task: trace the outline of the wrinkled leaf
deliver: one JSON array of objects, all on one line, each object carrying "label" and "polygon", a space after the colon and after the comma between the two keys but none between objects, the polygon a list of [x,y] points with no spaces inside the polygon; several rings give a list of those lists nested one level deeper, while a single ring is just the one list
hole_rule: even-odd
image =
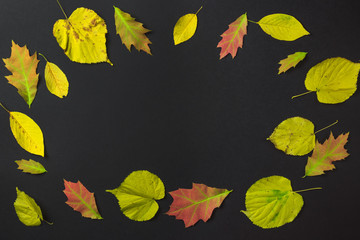
[{"label": "wrinkled leaf", "polygon": [[246,211],[242,210],[243,213],[256,225],[262,228],[276,228],[293,221],[300,211],[304,203],[301,195],[293,191],[292,189],[290,180],[281,176],[271,176],[269,177],[263,178],[255,182],[248,190],[246,194],[245,204],[246,206]]},{"label": "wrinkled leaf", "polygon": [[293,98],[312,92],[316,92],[318,101],[322,103],[331,104],[341,103],[345,101],[354,94],[357,88],[357,81],[360,68],[360,63],[354,63],[344,58],[338,57],[334,58],[330,58],[325,60],[311,68],[307,74],[305,81],[305,88],[310,91],[293,97]]},{"label": "wrinkled leaf", "polygon": [[158,203],[154,200],[159,200],[165,197],[165,188],[163,183],[159,177],[154,174],[149,172],[145,170],[139,170],[131,173],[121,184],[118,188],[111,190],[105,190],[115,195],[118,200],[119,205],[123,214],[132,220],[139,221],[145,221],[149,220],[154,217],[159,208]]},{"label": "wrinkled leaf", "polygon": [[18,166],[18,170],[19,169],[26,173],[35,174],[41,174],[47,172],[46,170],[41,163],[35,161],[31,159],[30,160],[26,160],[22,159],[23,160],[17,160],[15,161]]},{"label": "wrinkled leaf", "polygon": [[18,89],[18,92],[30,107],[35,97],[37,90],[38,78],[39,74],[36,73],[37,68],[39,60],[37,58],[37,54],[35,53],[31,56],[29,55],[29,51],[26,46],[21,47],[13,41],[12,42],[11,54],[10,58],[4,59],[5,67],[13,74],[6,77],[10,84],[14,86]]},{"label": "wrinkled leaf", "polygon": [[174,44],[177,45],[190,39],[194,34],[196,30],[197,26],[198,19],[197,18],[197,14],[202,8],[202,7],[194,14],[187,14],[178,19],[177,23],[175,24],[173,32]]},{"label": "wrinkled leaf", "polygon": [[324,171],[332,170],[336,168],[335,167],[332,162],[341,160],[345,159],[349,155],[344,147],[347,142],[349,133],[345,134],[341,134],[335,139],[332,133],[331,133],[329,138],[321,145],[317,140],[312,156],[308,158],[307,164],[305,168],[305,176],[315,176],[324,174]]},{"label": "wrinkled leaf", "polygon": [[130,52],[132,44],[138,51],[142,50],[151,55],[151,52],[149,46],[152,42],[147,38],[146,33],[151,31],[145,28],[144,28],[142,23],[138,22],[129,14],[125,12],[114,6],[116,31],[119,35],[123,43]]},{"label": "wrinkled leaf", "polygon": [[58,20],[54,25],[53,30],[53,34],[61,48],[62,48],[69,59],[75,62],[89,64],[94,63],[107,62],[112,65],[112,64],[108,58],[106,50],[106,38],[107,28],[104,20],[92,10],[82,7],[76,9],[69,18]]},{"label": "wrinkled leaf", "polygon": [[274,14],[268,15],[262,18],[258,23],[264,32],[270,35],[274,38],[280,40],[289,41],[293,41],[305,35],[309,35],[310,33],[304,29],[302,25],[297,19],[290,15],[277,13],[279,14]]},{"label": "wrinkled leaf", "polygon": [[93,219],[103,219],[99,213],[96,204],[95,200],[94,193],[89,192],[82,184],[79,180],[77,183],[75,183],[64,180],[64,184],[65,188],[63,192],[64,192],[68,199],[66,203],[76,211],[80,212],[83,217],[85,217]]},{"label": "wrinkled leaf", "polygon": [[267,140],[269,140],[274,144],[276,148],[290,155],[305,155],[313,150],[315,143],[314,124],[310,121],[304,118],[300,117],[293,117],[285,120],[278,125],[275,129],[271,135]]},{"label": "wrinkled leaf", "polygon": [[224,57],[230,53],[233,59],[236,56],[238,48],[242,48],[244,35],[248,34],[247,33],[247,26],[248,22],[247,19],[247,15],[246,13],[242,15],[229,25],[229,28],[221,35],[222,39],[218,44],[217,47],[222,49],[221,50],[220,55],[220,59],[224,58]]},{"label": "wrinkled leaf", "polygon": [[295,52],[294,54],[288,55],[288,57],[287,58],[280,61],[279,64],[281,64],[280,68],[279,66],[279,70],[278,74],[283,73],[281,72],[285,72],[288,70],[292,67],[294,67],[301,61],[306,57],[307,53],[308,52]]},{"label": "wrinkled leaf", "polygon": [[25,192],[21,191],[16,187],[17,197],[14,203],[15,210],[18,217],[21,222],[27,226],[39,226],[43,220],[43,216],[40,208],[37,204],[34,199],[27,195]]},{"label": "wrinkled leaf", "polygon": [[223,201],[232,190],[222,189],[209,187],[203,184],[199,184],[193,183],[192,189],[179,189],[170,193],[174,200],[170,207],[169,211],[166,214],[173,216],[184,221],[185,227],[189,227],[194,225],[196,223],[201,219],[205,222],[209,220],[211,216],[214,209],[220,207]]}]

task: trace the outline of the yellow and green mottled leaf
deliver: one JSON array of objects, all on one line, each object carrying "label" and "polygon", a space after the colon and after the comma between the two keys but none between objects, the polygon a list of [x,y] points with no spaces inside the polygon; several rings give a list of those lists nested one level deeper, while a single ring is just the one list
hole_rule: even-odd
[{"label": "yellow and green mottled leaf", "polygon": [[14,207],[17,215],[20,221],[27,226],[38,226],[40,225],[42,220],[43,220],[43,216],[40,208],[37,204],[34,199],[27,195],[25,192],[21,191],[16,187],[17,197],[15,202],[14,203]]},{"label": "yellow and green mottled leaf", "polygon": [[280,61],[279,64],[281,64],[280,68],[279,66],[279,70],[278,74],[285,72],[291,68],[292,67],[294,67],[301,61],[306,57],[307,53],[308,52],[295,52],[294,54],[288,55],[288,57],[287,58]]},{"label": "yellow and green mottled leaf", "polygon": [[41,174],[47,172],[43,165],[42,164],[31,159],[29,160],[21,159],[23,160],[17,160],[14,162],[18,165],[18,169],[19,169],[26,173],[35,174]]}]

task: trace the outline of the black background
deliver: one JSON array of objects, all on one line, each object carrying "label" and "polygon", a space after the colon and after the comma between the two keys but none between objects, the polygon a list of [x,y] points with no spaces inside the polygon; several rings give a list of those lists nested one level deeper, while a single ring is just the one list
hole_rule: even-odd
[{"label": "black background", "polygon": [[[68,17],[78,7],[86,7],[94,10],[106,21],[108,30],[107,40],[108,54],[114,66],[107,64],[83,65],[69,61],[52,34],[53,23],[63,16],[55,0],[0,0],[0,58],[9,58],[12,39],[22,46],[26,43],[32,54],[36,51],[44,54],[67,74],[70,85],[68,98],[60,99],[47,91],[43,75],[45,61],[41,60],[38,69],[40,76],[37,95],[30,109],[14,88],[3,76],[0,82],[0,100],[9,110],[23,112],[35,120],[44,132],[46,157],[42,158],[28,153],[17,144],[9,128],[8,113],[0,111],[0,239],[250,239],[348,239],[358,232],[360,169],[360,129],[358,113],[360,104],[359,91],[343,104],[327,105],[319,103],[314,93],[291,101],[291,96],[305,91],[304,82],[307,71],[314,65],[327,58],[341,56],[353,61],[360,61],[359,27],[359,0],[325,1],[283,0],[279,1],[201,0],[125,0],[117,1],[103,0],[61,0]],[[234,190],[207,223],[201,222],[185,230],[183,222],[164,214],[173,200],[170,195],[159,201],[160,208],[155,218],[147,222],[133,222],[121,214],[116,198],[104,190],[116,188],[129,173],[144,168],[158,175],[164,183],[167,192],[182,188],[190,188],[193,181],[210,186]],[[331,128],[335,135],[350,131],[348,150],[351,155],[344,161],[336,163],[336,169],[321,176],[302,178],[308,156],[296,157],[286,155],[265,140],[282,120],[295,116],[301,116],[313,121],[317,130],[339,119],[338,124]],[[245,192],[256,180],[273,175],[281,175],[290,179],[295,190],[321,186],[323,190],[302,193],[305,204],[297,218],[291,223],[276,229],[264,230],[254,225],[239,211],[244,208]],[[243,46],[233,61],[230,56],[220,61],[217,47],[221,35],[235,19],[247,11],[250,20],[257,21],[267,14],[285,13],[295,16],[311,34],[292,42],[279,41],[264,33],[257,24],[249,23]],[[153,56],[134,50],[130,53],[115,33],[113,5],[129,13],[153,32],[148,35]],[[97,205],[104,220],[93,220],[84,218],[64,203],[67,199],[63,192],[63,179],[74,181],[80,180],[96,197]],[[54,223],[53,227],[44,223],[39,227],[26,227],[17,218],[13,205],[16,195],[16,186],[34,198],[42,209],[45,219]],[[201,5],[205,6],[198,15],[198,27],[194,36],[188,41],[177,46],[173,46],[172,31],[177,19],[187,13],[196,12]],[[49,172],[40,176],[25,174],[18,170],[14,161],[22,158],[38,160]],[[278,61],[297,51],[310,52],[304,61],[284,74],[277,75]],[[328,137],[330,130],[316,134],[321,143]],[[0,70],[2,76],[11,75],[1,63]]]}]

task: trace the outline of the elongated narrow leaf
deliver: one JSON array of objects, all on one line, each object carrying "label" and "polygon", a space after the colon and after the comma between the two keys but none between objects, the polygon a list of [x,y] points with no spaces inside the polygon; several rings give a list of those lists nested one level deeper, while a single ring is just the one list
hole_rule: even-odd
[{"label": "elongated narrow leaf", "polygon": [[65,195],[68,197],[68,201],[66,203],[76,211],[80,212],[81,213],[83,217],[85,217],[93,219],[103,219],[99,213],[96,204],[95,200],[94,193],[89,192],[82,184],[79,180],[77,183],[75,183],[64,180],[65,189],[64,190]]},{"label": "elongated narrow leaf", "polygon": [[42,212],[40,208],[35,201],[35,200],[25,193],[26,192],[20,191],[16,186],[17,197],[15,202],[14,203],[14,207],[17,215],[20,221],[27,226],[39,226],[43,220],[43,217]]},{"label": "elongated narrow leaf", "polygon": [[149,172],[145,170],[141,170],[132,172],[121,184],[118,188],[111,190],[105,190],[108,192],[112,193],[118,200],[119,205],[123,214],[132,220],[139,221],[145,221],[149,220],[154,217],[159,208],[159,207],[156,201],[164,198],[165,194],[165,188],[163,183],[159,177],[154,174]]},{"label": "elongated narrow leaf", "polygon": [[169,211],[166,214],[173,216],[184,221],[186,227],[192,226],[196,223],[201,219],[205,222],[210,219],[211,216],[214,209],[220,207],[223,201],[232,190],[222,189],[209,187],[203,184],[193,183],[192,189],[179,189],[170,193],[174,200],[170,207]]},{"label": "elongated narrow leaf", "polygon": [[22,97],[28,105],[29,109],[35,97],[37,91],[38,79],[39,74],[36,73],[37,68],[39,60],[37,59],[37,55],[36,53],[31,56],[29,55],[29,51],[26,46],[21,47],[12,40],[11,57],[3,60],[7,69],[12,72],[12,75],[6,77],[11,85],[15,86],[18,90],[18,92]]},{"label": "elongated narrow leaf", "polygon": [[332,133],[331,133],[329,138],[321,145],[317,140],[312,156],[308,158],[307,164],[305,168],[305,176],[315,176],[320,175],[325,173],[323,172],[335,169],[333,162],[345,159],[349,155],[344,147],[348,139],[349,133],[345,134],[341,134],[335,139]]},{"label": "elongated narrow leaf", "polygon": [[47,172],[46,170],[41,163],[35,161],[31,159],[30,160],[26,160],[22,159],[23,160],[19,160],[15,161],[18,166],[18,170],[19,169],[26,173],[35,174],[41,174]]},{"label": "elongated narrow leaf", "polygon": [[280,68],[279,66],[279,70],[278,74],[285,72],[291,68],[292,67],[294,67],[301,61],[306,57],[307,53],[308,52],[295,52],[294,54],[288,55],[288,57],[287,58],[280,61],[279,64],[281,64]]},{"label": "elongated narrow leaf", "polygon": [[246,13],[242,15],[229,25],[229,28],[221,35],[222,39],[218,44],[217,47],[222,49],[221,50],[220,55],[220,59],[224,58],[224,57],[230,53],[233,59],[236,56],[238,48],[242,48],[244,35],[248,34],[247,33],[247,26],[248,22],[247,19],[247,15]]},{"label": "elongated narrow leaf", "polygon": [[129,14],[125,12],[114,6],[115,14],[115,19],[116,31],[119,35],[123,43],[130,52],[132,44],[138,51],[142,50],[151,55],[151,52],[149,46],[152,42],[147,38],[146,33],[151,31],[145,28],[144,28],[142,23],[138,22]]}]

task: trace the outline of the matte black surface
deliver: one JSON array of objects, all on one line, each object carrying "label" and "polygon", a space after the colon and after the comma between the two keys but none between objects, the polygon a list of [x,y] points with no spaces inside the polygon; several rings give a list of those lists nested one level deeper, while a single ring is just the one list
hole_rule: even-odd
[{"label": "matte black surface", "polygon": [[[7,113],[0,109],[0,239],[167,239],[355,239],[358,234],[360,172],[360,128],[359,119],[360,97],[358,92],[343,104],[327,105],[319,103],[314,93],[291,101],[291,96],[305,91],[304,82],[307,71],[314,65],[327,58],[341,56],[353,61],[360,61],[359,26],[359,1],[253,0],[178,0],[123,0],[119,1],[79,0],[61,0],[62,5],[69,16],[77,7],[83,6],[94,10],[106,21],[108,30],[107,40],[108,54],[114,66],[107,64],[83,65],[69,61],[51,33],[53,24],[63,16],[55,0],[0,0],[0,58],[10,57],[11,39],[21,45],[27,44],[32,54],[36,51],[44,54],[67,74],[70,83],[69,96],[62,100],[47,91],[43,74],[45,62],[41,60],[38,69],[40,78],[37,95],[30,109],[4,77],[10,74],[1,63],[0,100],[8,109],[25,113],[36,121],[44,133],[47,157],[43,158],[29,154],[17,144],[10,131]],[[167,192],[181,188],[190,188],[192,182],[203,183],[209,186],[234,190],[207,223],[201,222],[185,230],[183,222],[165,214],[172,200],[169,194],[159,202],[160,210],[153,220],[146,222],[132,222],[121,213],[116,198],[104,190],[116,188],[129,173],[140,168],[156,173],[163,181]],[[344,161],[336,163],[336,170],[322,176],[302,178],[307,158],[287,156],[265,140],[282,120],[294,116],[301,116],[313,121],[317,130],[339,119],[338,124],[331,128],[335,135],[350,131],[348,150],[351,155]],[[302,193],[305,205],[294,222],[277,229],[264,230],[254,225],[239,211],[244,208],[245,192],[256,180],[272,175],[281,175],[291,179],[294,190],[322,186],[323,190]],[[248,12],[248,18],[256,22],[270,13],[285,13],[295,16],[311,34],[292,42],[277,41],[266,34],[255,24],[249,23],[243,46],[234,60],[229,56],[219,62],[219,51],[216,47],[228,25],[244,12]],[[149,35],[153,57],[133,49],[130,54],[115,33],[113,4],[129,13],[151,30]],[[104,220],[86,219],[65,204],[63,180],[80,181],[96,196],[97,205]],[[43,210],[44,216],[53,226],[44,223],[39,227],[26,227],[17,218],[13,206],[17,186],[34,198]],[[201,5],[205,6],[198,15],[199,21],[196,33],[192,39],[177,46],[173,46],[172,31],[177,19],[187,13],[195,12]],[[47,168],[48,173],[38,176],[21,173],[13,161],[21,158],[38,160]],[[303,62],[283,75],[277,75],[278,61],[297,51],[310,52]],[[318,139],[322,142],[330,135],[328,130],[317,134]]]}]

